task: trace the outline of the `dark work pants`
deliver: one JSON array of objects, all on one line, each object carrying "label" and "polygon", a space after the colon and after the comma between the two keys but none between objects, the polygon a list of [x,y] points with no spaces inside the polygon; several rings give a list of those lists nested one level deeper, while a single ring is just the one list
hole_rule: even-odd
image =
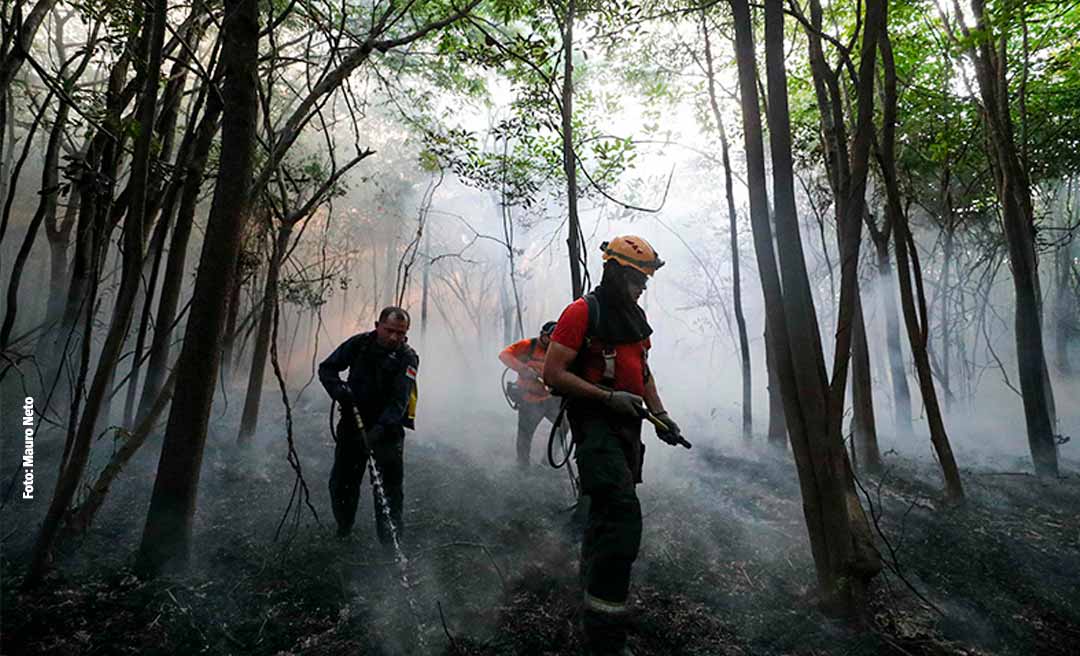
[{"label": "dark work pants", "polygon": [[[329,483],[333,512],[339,528],[344,531],[352,529],[358,504],[360,488],[370,456],[355,421],[351,417],[343,416],[337,426],[337,442],[334,461]],[[403,459],[404,431],[400,426],[386,431],[381,439],[370,445],[374,458],[374,463],[381,477],[384,492],[393,522],[401,540],[403,528],[402,519],[403,497]],[[378,535],[380,542],[387,545],[392,543],[391,533],[378,497],[373,489],[372,493]]]},{"label": "dark work pants", "polygon": [[571,414],[571,425],[577,445],[576,456],[583,495],[588,495],[591,501],[581,551],[581,573],[585,596],[583,623],[586,642],[593,653],[619,653],[626,640],[625,617],[631,570],[639,551],[642,531],[642,515],[635,488],[640,479],[643,446],[640,441],[641,420],[617,418],[596,408],[588,406]]},{"label": "dark work pants", "polygon": [[[536,402],[522,401],[518,408],[518,422],[516,444],[518,465],[525,466],[529,465],[533,436],[542,419],[547,418],[553,425],[557,418],[562,399],[550,396],[547,400]],[[565,421],[560,428],[564,435],[567,429],[567,425]]]}]

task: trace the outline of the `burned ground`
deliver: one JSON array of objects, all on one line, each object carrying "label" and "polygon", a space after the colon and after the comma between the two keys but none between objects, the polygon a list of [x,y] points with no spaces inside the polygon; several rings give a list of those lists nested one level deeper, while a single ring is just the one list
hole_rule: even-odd
[{"label": "burned ground", "polygon": [[[571,496],[565,474],[537,465],[525,475],[514,469],[506,418],[473,418],[490,433],[489,447],[461,448],[449,427],[411,435],[406,448],[407,588],[392,557],[374,540],[369,487],[365,486],[354,537],[342,542],[333,536],[326,486],[332,451],[323,414],[298,415],[296,441],[319,524],[307,509],[284,516],[294,480],[279,437],[259,447],[267,462],[237,476],[229,421],[215,421],[204,465],[192,571],[186,575],[140,580],[130,568],[145,516],[158,444],[152,443],[127,470],[86,535],[65,542],[54,574],[34,592],[17,589],[52,482],[47,471],[57,445],[43,440],[39,447],[39,500],[10,500],[3,511],[3,654],[576,654],[579,649],[576,633],[576,547],[569,530]],[[824,616],[815,606],[814,579],[793,466],[785,458],[757,448],[711,447],[703,440],[691,452],[667,451],[650,437],[646,484],[639,489],[645,518],[644,548],[634,571],[632,647],[639,654],[1068,654],[1080,640],[1080,480],[1075,462],[1066,463],[1067,476],[1051,483],[1011,472],[965,471],[969,502],[960,508],[944,507],[934,466],[889,454],[885,474],[861,479],[868,507],[885,537],[878,546],[898,566],[878,577],[863,626]]]}]

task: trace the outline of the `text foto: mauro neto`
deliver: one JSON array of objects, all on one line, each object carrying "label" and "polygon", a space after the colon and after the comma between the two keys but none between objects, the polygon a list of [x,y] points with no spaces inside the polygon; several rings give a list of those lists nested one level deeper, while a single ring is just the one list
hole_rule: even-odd
[{"label": "text foto: mauro neto", "polygon": [[23,477],[23,499],[33,499],[34,487],[34,399],[26,396],[23,407],[24,412],[22,423],[24,430]]}]

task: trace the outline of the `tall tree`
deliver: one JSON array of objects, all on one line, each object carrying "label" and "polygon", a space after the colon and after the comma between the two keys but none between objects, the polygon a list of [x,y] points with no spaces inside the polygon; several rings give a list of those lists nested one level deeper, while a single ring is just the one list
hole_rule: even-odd
[{"label": "tall tree", "polygon": [[973,63],[990,152],[1013,282],[1015,301],[1015,336],[1020,383],[1028,440],[1036,473],[1041,476],[1054,477],[1058,475],[1057,445],[1055,436],[1053,391],[1048,374],[1042,332],[1042,303],[1035,245],[1034,213],[1029,176],[1019,148],[1011,105],[1013,93],[1010,87],[1008,53],[1009,32],[1017,23],[1016,10],[1024,11],[1022,3],[1004,3],[995,8],[996,16],[988,18],[985,0],[972,0],[970,5],[974,29],[968,27],[958,0],[953,0],[955,23],[962,35],[956,35],[950,20],[942,16],[945,25]]},{"label": "tall tree", "polygon": [[235,275],[248,206],[254,162],[253,152],[257,115],[257,68],[259,31],[258,0],[224,0],[222,67],[224,71],[222,137],[219,171],[193,295],[192,308],[177,367],[177,380],[146,523],[137,559],[137,568],[152,575],[171,565],[185,565],[189,556],[192,524],[207,427],[219,361],[227,298],[220,290],[229,288]]},{"label": "tall tree", "polygon": [[[776,213],[776,241],[779,252],[779,270],[769,221],[761,121],[756,80],[756,59],[751,18],[746,0],[732,0],[750,195],[751,218],[760,277],[766,300],[766,321],[783,397],[786,423],[797,467],[805,517],[821,592],[829,606],[842,613],[857,613],[866,583],[881,569],[880,559],[870,540],[868,523],[855,495],[852,475],[840,431],[846,364],[851,344],[841,342],[845,319],[851,312],[854,264],[845,262],[841,298],[841,315],[832,389],[826,376],[823,350],[809,288],[795,208],[783,39],[783,8],[780,0],[769,0],[765,5],[766,45],[766,72],[769,94],[768,110]],[[867,3],[862,63],[869,66],[871,81],[877,35],[881,20],[881,3],[873,0]],[[859,89],[860,130],[857,140],[863,159],[870,144],[866,132],[872,110],[872,87]],[[846,225],[846,245],[858,248],[857,231]]]},{"label": "tall tree", "polygon": [[[850,150],[844,108],[848,98],[841,91],[840,73],[847,63],[848,52],[841,53],[841,61],[834,70],[825,60],[821,35],[822,9],[818,0],[810,0],[811,22],[807,27],[813,86],[818,107],[820,130],[828,182],[834,199],[835,216],[838,229],[842,274],[845,266],[858,266],[849,259],[853,253],[850,232],[854,223],[861,225],[867,210],[862,195],[865,191],[865,176],[860,180],[856,167],[858,154]],[[880,467],[873,403],[869,351],[861,299],[856,275],[852,310],[847,319],[838,318],[838,336],[850,343],[853,350],[851,358],[851,392],[853,404],[853,418],[852,425],[856,462],[872,471]]]},{"label": "tall tree", "polygon": [[[145,219],[147,207],[153,131],[147,128],[138,135],[134,143],[127,218],[124,223],[123,252],[121,279],[110,323],[78,427],[69,441],[55,491],[34,548],[31,567],[25,583],[32,585],[40,581],[47,567],[62,518],[69,506],[82,478],[98,423],[128,331],[132,314],[134,298],[138,291],[144,244]],[[156,0],[143,19],[141,50],[146,56],[142,78],[143,85],[138,113],[140,124],[148,126],[154,125],[157,109],[157,88],[161,65],[166,15],[166,0]]]},{"label": "tall tree", "polygon": [[[895,136],[897,104],[896,73],[890,38],[886,29],[883,33],[881,44],[884,83],[883,106],[883,120],[879,162],[886,187],[887,223],[892,227],[897,264],[902,309],[930,431],[930,437],[945,479],[947,498],[954,502],[963,501],[964,493],[958,469],[946,431],[935,387],[927,348],[929,319],[922,281],[922,274],[905,210],[902,206],[895,168]],[[912,279],[917,289],[912,291]]]},{"label": "tall tree", "polygon": [[[853,181],[845,107],[850,104],[842,82],[842,72],[846,70],[852,79],[857,81],[859,75],[851,61],[849,49],[840,44],[836,67],[827,62],[824,49],[823,12],[820,0],[809,0],[809,21],[795,5],[793,9],[807,33],[808,56],[817,108],[828,182],[833,195],[837,224],[841,225],[851,210],[844,204],[851,194]],[[890,294],[892,274],[888,251],[889,226],[879,231],[871,213],[864,212],[864,218],[877,252],[878,271],[882,302],[885,310],[888,362],[893,391],[894,427],[897,435],[908,435],[911,431],[911,403],[899,338],[898,315],[894,295]],[[869,346],[866,338],[861,299],[857,305],[852,331],[852,341],[854,349],[852,391],[854,406],[853,426],[859,450],[865,452],[864,463],[872,467],[879,460],[871,392],[868,387],[871,377],[869,369]]]},{"label": "tall tree", "polygon": [[742,387],[742,437],[749,440],[752,436],[752,377],[750,351],[745,316],[743,308],[737,220],[734,198],[728,140],[724,123],[717,97],[713,56],[707,14],[703,9],[700,16],[705,57],[707,85],[710,107],[719,133],[729,225],[732,263],[732,299],[738,334]]},{"label": "tall tree", "polygon": [[568,242],[571,276],[572,294],[575,299],[585,294],[581,271],[581,233],[577,202],[578,201],[577,172],[573,125],[573,31],[576,8],[576,0],[568,0],[565,9],[563,29],[563,73],[561,103],[563,163],[567,184],[568,222]]},{"label": "tall tree", "polygon": [[[374,152],[366,149],[342,167],[337,167],[319,186],[308,200],[295,209],[289,210],[289,200],[284,197],[270,204],[272,211],[278,215],[278,225],[269,225],[269,232],[274,235],[260,307],[260,316],[253,349],[252,360],[237,442],[241,445],[249,445],[257,428],[260,403],[266,364],[270,351],[270,342],[278,300],[278,290],[282,265],[285,261],[293,232],[297,225],[312,214],[334,190],[343,175]],[[270,211],[265,214],[270,220]]]}]

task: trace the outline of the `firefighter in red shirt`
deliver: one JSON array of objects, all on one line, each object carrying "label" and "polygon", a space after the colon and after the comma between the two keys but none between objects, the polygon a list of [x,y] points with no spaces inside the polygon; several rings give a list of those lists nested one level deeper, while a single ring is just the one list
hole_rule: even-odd
[{"label": "firefighter in red shirt", "polygon": [[556,321],[549,321],[543,325],[538,338],[523,339],[508,346],[499,355],[500,361],[509,368],[517,373],[517,387],[520,395],[518,401],[518,422],[516,442],[517,460],[520,467],[525,468],[529,465],[532,440],[536,429],[544,417],[554,424],[560,410],[560,401],[551,395],[541,379],[545,357],[550,341],[550,337],[556,326]]},{"label": "firefighter in red shirt", "polygon": [[546,356],[543,376],[548,385],[568,398],[567,412],[575,445],[582,493],[591,499],[581,551],[581,576],[584,586],[583,639],[590,654],[626,654],[627,601],[631,569],[640,547],[643,518],[635,487],[640,482],[644,448],[641,438],[641,422],[645,407],[659,418],[658,437],[669,444],[678,444],[681,438],[679,426],[666,414],[647,361],[652,329],[637,302],[651,275],[664,264],[646,240],[633,236],[621,236],[601,245],[604,263],[602,282],[593,291],[569,305],[560,316]]}]

